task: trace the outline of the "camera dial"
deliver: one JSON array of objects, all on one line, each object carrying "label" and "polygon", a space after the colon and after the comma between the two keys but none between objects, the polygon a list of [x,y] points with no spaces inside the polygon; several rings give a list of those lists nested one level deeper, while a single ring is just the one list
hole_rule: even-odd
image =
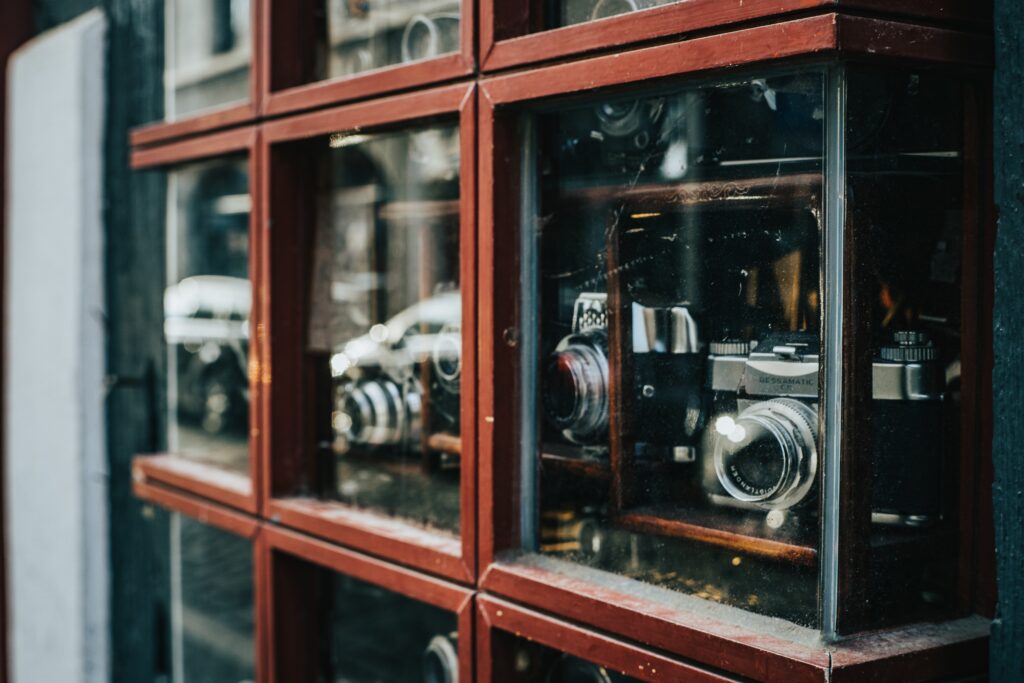
[{"label": "camera dial", "polygon": [[433,637],[424,651],[422,661],[422,677],[423,683],[458,683],[458,655],[453,640],[457,634],[451,636],[437,635]]},{"label": "camera dial", "polygon": [[786,397],[756,403],[742,411],[737,417],[723,416],[714,421],[715,439],[714,462],[717,475],[722,486],[733,498],[770,510],[788,509],[802,501],[813,486],[817,469],[817,414],[814,408],[800,401]]}]

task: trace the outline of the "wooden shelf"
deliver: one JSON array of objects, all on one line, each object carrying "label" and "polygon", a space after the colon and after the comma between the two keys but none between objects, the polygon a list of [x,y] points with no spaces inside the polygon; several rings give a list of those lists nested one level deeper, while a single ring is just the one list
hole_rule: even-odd
[{"label": "wooden shelf", "polygon": [[611,478],[611,471],[609,461],[580,455],[580,449],[552,444],[545,444],[541,456],[541,466],[544,471],[558,472],[570,475],[603,482],[609,482]]}]

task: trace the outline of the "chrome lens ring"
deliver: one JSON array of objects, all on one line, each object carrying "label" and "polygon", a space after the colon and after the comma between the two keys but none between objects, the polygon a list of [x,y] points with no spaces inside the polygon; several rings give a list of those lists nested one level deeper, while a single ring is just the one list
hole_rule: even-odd
[{"label": "chrome lens ring", "polygon": [[432,361],[437,381],[444,390],[452,394],[460,394],[461,366],[461,324],[450,324],[444,326],[438,335],[432,350]]},{"label": "chrome lens ring", "polygon": [[459,665],[456,647],[450,638],[442,635],[438,635],[433,637],[424,651],[422,661],[422,679],[424,683],[458,683],[458,675]]},{"label": "chrome lens ring", "polygon": [[[734,429],[727,433],[719,433],[715,440],[714,463],[719,481],[728,494],[738,500],[754,504],[765,509],[787,509],[804,500],[814,483],[817,470],[817,414],[815,408],[794,399],[780,398],[758,403],[744,410],[734,421]],[[770,439],[779,459],[779,473],[770,485],[758,485],[746,479],[741,469],[731,462],[758,441]]]},{"label": "chrome lens ring", "polygon": [[592,442],[607,432],[609,405],[609,371],[607,357],[604,351],[598,344],[597,335],[573,335],[562,342],[551,357],[545,383],[545,410],[550,421],[561,430],[565,437],[575,443]]}]

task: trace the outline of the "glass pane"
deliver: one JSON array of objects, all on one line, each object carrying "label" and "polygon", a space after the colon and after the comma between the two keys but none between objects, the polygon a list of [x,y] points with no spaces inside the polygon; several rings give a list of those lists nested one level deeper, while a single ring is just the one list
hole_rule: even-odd
[{"label": "glass pane", "polygon": [[350,76],[380,67],[423,60],[458,51],[460,46],[460,0],[327,0],[327,28],[328,46],[324,78],[333,78]]},{"label": "glass pane", "polygon": [[331,680],[337,683],[405,683],[419,681],[426,683],[458,683],[458,628],[455,614],[350,577],[333,575],[333,610],[331,622]]},{"label": "glass pane", "polygon": [[534,225],[539,273],[534,310],[540,338],[536,368],[539,387],[539,551],[667,587],[804,623],[816,623],[818,541],[820,264],[823,131],[823,79],[820,73],[764,75],[668,92],[604,99],[535,115],[538,145],[536,184],[540,203]]},{"label": "glass pane", "polygon": [[240,683],[255,681],[254,662],[253,582],[252,547],[249,541],[175,513],[171,518],[172,680],[176,683]]},{"label": "glass pane", "polygon": [[249,101],[251,49],[250,0],[166,0],[166,51],[165,58],[166,118],[172,120],[207,109]]},{"label": "glass pane", "polygon": [[963,84],[940,74],[850,69],[848,85],[847,156],[847,228],[859,238],[858,265],[865,290],[857,299],[870,302],[873,350],[871,420],[872,433],[871,558],[869,588],[873,622],[939,617],[955,610],[957,551],[957,497],[960,455],[962,307],[961,271],[964,224]]},{"label": "glass pane", "polygon": [[319,215],[314,255],[309,350],[317,360],[324,386],[330,385],[319,410],[323,450],[335,456],[334,482],[327,487],[340,500],[457,534],[459,527],[459,483],[461,367],[461,303],[459,273],[459,137],[455,126],[434,127],[376,135],[333,136],[321,172]]},{"label": "glass pane", "polygon": [[549,7],[552,15],[550,20],[551,28],[576,24],[669,4],[679,0],[550,0]]},{"label": "glass pane", "polygon": [[249,320],[252,293],[249,280],[249,222],[250,200],[246,159],[219,159],[180,167],[168,174],[167,261],[168,285],[164,296],[165,334],[168,347],[168,439],[170,452],[248,474],[249,383],[248,378]]},{"label": "glass pane", "polygon": [[553,649],[532,641],[499,631],[496,634],[495,643],[499,653],[495,660],[496,668],[501,667],[502,671],[493,672],[511,683],[639,683],[639,679],[634,678],[592,662]]}]

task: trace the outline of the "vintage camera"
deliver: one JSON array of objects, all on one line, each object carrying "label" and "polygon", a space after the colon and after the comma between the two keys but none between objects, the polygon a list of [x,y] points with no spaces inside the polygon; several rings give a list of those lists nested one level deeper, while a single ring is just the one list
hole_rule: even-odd
[{"label": "vintage camera", "polygon": [[[767,511],[769,526],[782,526],[786,510],[812,501],[820,462],[818,447],[818,393],[819,353],[817,337],[808,333],[772,334],[757,343],[730,341],[710,344],[709,372],[715,415],[707,432],[703,482],[712,502],[722,505]],[[936,350],[922,331],[896,331],[892,342],[880,348],[873,365],[872,428],[874,432],[872,518],[878,523],[926,524],[941,516],[942,371],[936,360]]]},{"label": "vintage camera", "polygon": [[[662,455],[679,462],[695,462],[703,424],[705,360],[695,319],[685,304],[652,307],[633,302],[631,306],[634,409],[634,432],[644,439],[637,444],[638,452]],[[583,445],[597,443],[607,438],[609,405],[608,322],[606,294],[584,291],[575,301],[571,334],[562,339],[549,359],[544,375],[544,408],[549,420],[569,442]]]},{"label": "vintage camera", "polygon": [[368,334],[341,345],[330,361],[334,385],[334,407],[332,422],[335,438],[335,452],[344,453],[354,448],[366,450],[391,449],[419,449],[425,434],[459,434],[461,355],[460,299],[458,291],[443,293],[414,305],[383,324],[373,326]]},{"label": "vintage camera", "polygon": [[448,634],[438,634],[431,639],[422,656],[422,683],[458,683],[459,677],[459,664],[457,647],[458,633],[453,632]]}]

